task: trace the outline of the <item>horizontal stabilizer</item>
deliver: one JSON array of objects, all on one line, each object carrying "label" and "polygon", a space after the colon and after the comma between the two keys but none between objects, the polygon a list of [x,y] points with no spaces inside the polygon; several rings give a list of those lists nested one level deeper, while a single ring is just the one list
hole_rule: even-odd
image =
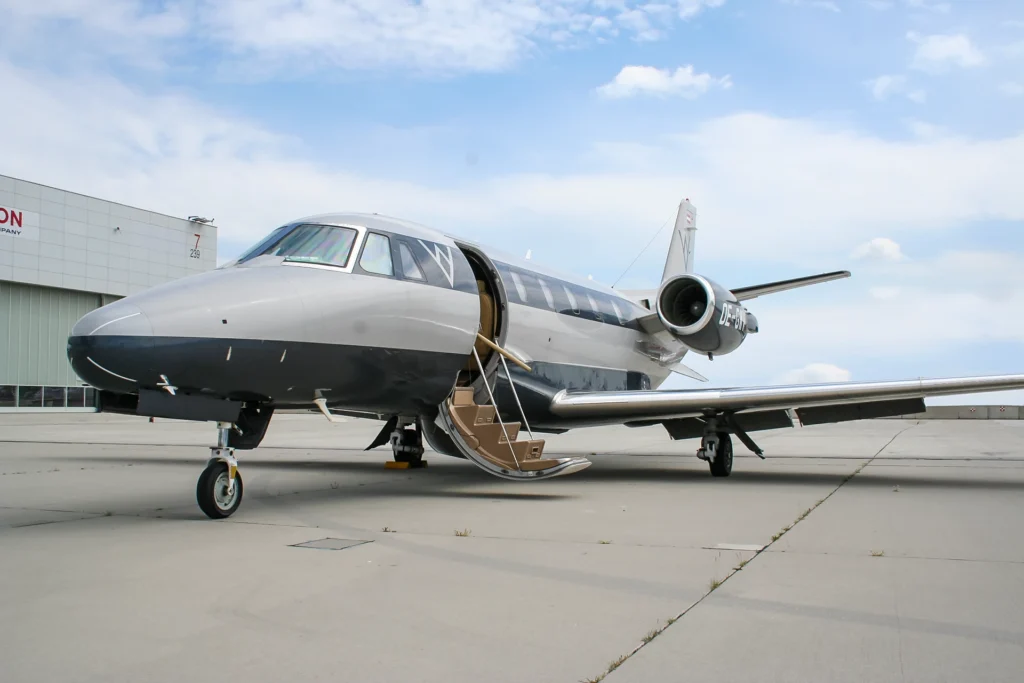
[{"label": "horizontal stabilizer", "polygon": [[847,271],[836,271],[828,273],[768,283],[731,290],[736,297],[738,301],[753,299],[759,296],[831,281],[850,277],[851,273]]}]

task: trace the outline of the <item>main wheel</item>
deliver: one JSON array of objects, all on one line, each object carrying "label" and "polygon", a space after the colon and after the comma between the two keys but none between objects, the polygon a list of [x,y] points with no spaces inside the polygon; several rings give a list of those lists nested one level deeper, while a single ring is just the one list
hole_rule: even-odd
[{"label": "main wheel", "polygon": [[709,463],[711,474],[715,477],[728,477],[731,473],[733,462],[733,448],[730,435],[724,432],[719,432],[717,435],[719,440],[717,452],[714,457]]},{"label": "main wheel", "polygon": [[233,491],[228,494],[228,464],[222,461],[217,461],[209,465],[200,476],[197,485],[197,502],[202,511],[209,517],[213,519],[220,519],[228,517],[236,511],[242,501],[243,493],[242,479],[237,469],[235,474]]},{"label": "main wheel", "polygon": [[394,461],[416,465],[421,462],[424,451],[421,435],[419,431],[415,429],[403,429],[400,434],[396,442],[392,442]]}]

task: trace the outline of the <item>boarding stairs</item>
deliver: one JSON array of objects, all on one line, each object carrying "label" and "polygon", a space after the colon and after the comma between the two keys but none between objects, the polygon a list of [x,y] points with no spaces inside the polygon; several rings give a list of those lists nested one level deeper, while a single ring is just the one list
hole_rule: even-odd
[{"label": "boarding stairs", "polygon": [[[491,385],[485,374],[480,375],[490,404],[481,405],[476,402],[474,387],[456,387],[447,400],[443,417],[447,432],[461,452],[476,465],[497,476],[508,479],[527,480],[567,474],[585,469],[592,463],[584,457],[545,458],[543,454],[545,441],[533,437],[514,384],[508,371],[507,357],[530,372],[529,366],[509,352],[481,336],[484,341],[498,353],[519,412],[522,422],[506,422],[502,420]],[[520,440],[521,428],[525,425],[529,438]],[[475,347],[473,353],[479,368],[483,367]]]}]

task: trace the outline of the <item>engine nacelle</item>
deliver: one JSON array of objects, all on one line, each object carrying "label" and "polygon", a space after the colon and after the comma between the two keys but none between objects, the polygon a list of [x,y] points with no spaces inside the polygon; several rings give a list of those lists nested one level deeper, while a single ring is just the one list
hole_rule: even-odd
[{"label": "engine nacelle", "polygon": [[748,333],[757,332],[757,320],[736,299],[732,292],[704,277],[693,274],[684,274],[664,282],[657,295],[656,312],[667,329],[685,345],[697,351],[719,355],[732,352],[742,344]]}]

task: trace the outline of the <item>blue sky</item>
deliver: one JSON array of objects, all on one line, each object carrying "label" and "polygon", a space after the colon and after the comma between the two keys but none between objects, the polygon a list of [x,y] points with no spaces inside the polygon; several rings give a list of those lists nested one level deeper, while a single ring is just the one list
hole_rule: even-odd
[{"label": "blue sky", "polygon": [[[1024,239],[1024,7],[1010,0],[664,0],[531,0],[432,2],[397,0],[58,0],[36,3],[0,0],[0,79],[8,105],[0,109],[4,139],[0,172],[173,214],[213,216],[221,228],[220,257],[225,261],[286,219],[327,210],[369,210],[413,219],[563,268],[613,283],[686,195],[698,209],[698,269],[729,287],[838,268],[850,268],[855,278],[751,302],[763,331],[732,356],[693,363],[716,384],[935,376],[1024,371],[1018,358],[1024,336]],[[668,227],[619,283],[629,289],[656,286],[668,238]]]}]

